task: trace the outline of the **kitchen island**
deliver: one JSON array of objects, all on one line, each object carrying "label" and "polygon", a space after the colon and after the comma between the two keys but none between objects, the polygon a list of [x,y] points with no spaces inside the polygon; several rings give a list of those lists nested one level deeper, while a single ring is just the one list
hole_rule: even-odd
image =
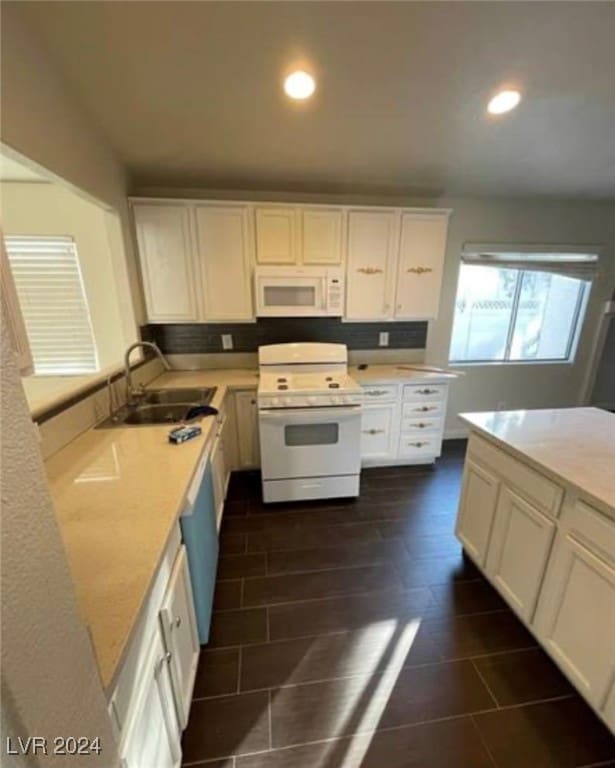
[{"label": "kitchen island", "polygon": [[593,407],[528,411],[471,413],[459,415],[470,429],[456,533],[467,555],[472,559],[601,718],[615,733],[615,415]]}]

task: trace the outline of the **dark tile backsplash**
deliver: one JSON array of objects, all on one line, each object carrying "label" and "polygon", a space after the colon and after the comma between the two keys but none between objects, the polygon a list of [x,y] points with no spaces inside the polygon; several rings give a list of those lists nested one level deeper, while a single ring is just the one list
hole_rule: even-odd
[{"label": "dark tile backsplash", "polygon": [[205,324],[151,324],[141,327],[143,338],[156,342],[165,354],[214,353],[223,352],[221,334],[231,334],[233,338],[233,352],[255,352],[260,345],[276,343],[311,341],[344,343],[352,350],[378,349],[378,333],[386,330],[389,334],[389,348],[421,349],[425,347],[428,322],[368,323],[342,323],[338,318],[268,318],[259,320],[255,323]]}]

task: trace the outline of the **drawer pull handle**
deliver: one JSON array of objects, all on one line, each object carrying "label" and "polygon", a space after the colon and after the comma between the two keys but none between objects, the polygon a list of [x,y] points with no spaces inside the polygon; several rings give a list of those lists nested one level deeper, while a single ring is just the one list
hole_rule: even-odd
[{"label": "drawer pull handle", "polygon": [[388,394],[388,390],[368,390],[364,393],[370,396],[380,396]]},{"label": "drawer pull handle", "polygon": [[412,267],[407,269],[407,273],[411,273],[419,275],[430,273],[434,270],[433,269],[426,267],[419,266],[415,267]]},{"label": "drawer pull handle", "polygon": [[428,422],[420,422],[415,425],[419,428],[425,428],[431,426],[432,423]]},{"label": "drawer pull handle", "polygon": [[408,445],[414,447],[420,448],[421,447],[430,444],[426,441],[419,441],[415,442],[409,442]]},{"label": "drawer pull handle", "polygon": [[436,410],[436,406],[424,406],[412,409],[413,411],[422,412],[430,412],[428,411]]},{"label": "drawer pull handle", "polygon": [[362,430],[362,433],[372,435],[381,434],[385,433],[385,429],[370,429],[368,430]]},{"label": "drawer pull handle", "polygon": [[357,269],[358,272],[367,275],[372,275],[379,274],[383,273],[383,270],[379,268],[369,267],[363,267]]},{"label": "drawer pull handle", "polygon": [[439,391],[436,389],[425,388],[423,389],[418,389],[416,393],[426,395],[429,394],[435,394]]}]

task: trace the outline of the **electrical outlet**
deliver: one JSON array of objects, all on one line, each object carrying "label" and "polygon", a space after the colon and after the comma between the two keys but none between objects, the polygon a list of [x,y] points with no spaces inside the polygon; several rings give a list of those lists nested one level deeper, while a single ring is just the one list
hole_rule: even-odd
[{"label": "electrical outlet", "polygon": [[382,347],[387,347],[389,344],[389,332],[384,331],[379,333],[379,346]]},{"label": "electrical outlet", "polygon": [[233,338],[231,334],[222,334],[221,337],[223,350],[233,350]]}]

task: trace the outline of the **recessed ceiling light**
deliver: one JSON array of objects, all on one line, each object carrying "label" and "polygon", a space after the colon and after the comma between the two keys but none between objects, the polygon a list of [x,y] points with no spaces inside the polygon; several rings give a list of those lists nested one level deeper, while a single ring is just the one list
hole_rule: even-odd
[{"label": "recessed ceiling light", "polygon": [[503,90],[496,94],[489,102],[487,108],[488,112],[492,114],[503,114],[515,108],[519,103],[521,99],[521,95],[519,91],[513,90]]},{"label": "recessed ceiling light", "polygon": [[305,71],[299,70],[289,75],[284,82],[284,89],[287,95],[292,98],[298,100],[303,100],[309,98],[314,92],[316,87],[314,78]]}]

